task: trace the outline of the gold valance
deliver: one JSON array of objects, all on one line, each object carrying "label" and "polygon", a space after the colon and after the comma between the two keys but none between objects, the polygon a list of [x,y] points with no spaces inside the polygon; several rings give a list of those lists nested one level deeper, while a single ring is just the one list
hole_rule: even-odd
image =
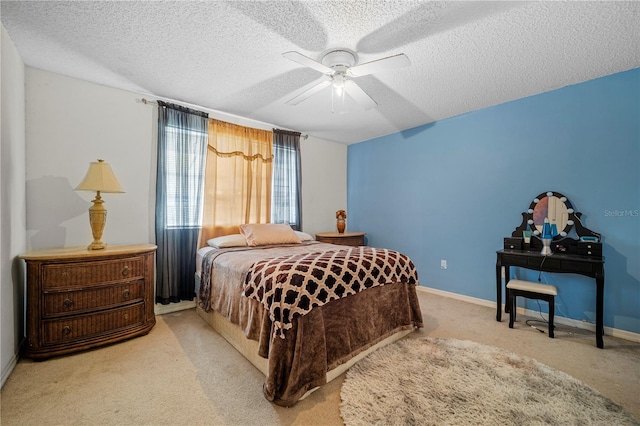
[{"label": "gold valance", "polygon": [[247,127],[213,119],[209,119],[208,140],[208,149],[216,155],[220,157],[227,157],[239,156],[248,161],[252,161],[259,159],[263,162],[269,162],[273,160],[272,150],[273,138],[273,132],[269,130],[265,130]]},{"label": "gold valance", "polygon": [[225,152],[221,152],[216,149],[210,145],[208,145],[208,150],[212,152],[216,155],[220,157],[225,157],[242,156],[245,160],[249,161],[253,161],[257,159],[261,159],[263,163],[273,162],[273,155],[265,159],[262,154],[258,153],[251,156],[246,155],[241,151]]}]

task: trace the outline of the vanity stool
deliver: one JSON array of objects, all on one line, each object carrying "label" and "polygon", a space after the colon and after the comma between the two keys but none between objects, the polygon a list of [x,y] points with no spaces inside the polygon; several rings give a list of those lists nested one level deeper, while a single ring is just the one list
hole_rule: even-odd
[{"label": "vanity stool", "polygon": [[550,338],[554,338],[554,327],[553,323],[554,317],[554,303],[557,292],[557,288],[552,285],[520,280],[510,280],[507,284],[507,303],[510,307],[509,328],[512,328],[516,318],[516,297],[520,296],[531,299],[546,300],[549,305],[549,329],[548,333]]}]

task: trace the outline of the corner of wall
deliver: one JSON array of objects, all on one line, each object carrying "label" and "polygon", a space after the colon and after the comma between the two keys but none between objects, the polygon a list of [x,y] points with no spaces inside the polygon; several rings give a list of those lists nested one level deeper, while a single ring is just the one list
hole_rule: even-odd
[{"label": "corner of wall", "polygon": [[3,25],[1,31],[1,96],[0,117],[1,138],[0,153],[0,215],[2,219],[0,226],[0,307],[2,313],[2,321],[0,325],[0,358],[1,384],[4,384],[17,362],[24,337],[24,268],[16,257],[26,249],[26,146],[25,81],[25,65]]}]

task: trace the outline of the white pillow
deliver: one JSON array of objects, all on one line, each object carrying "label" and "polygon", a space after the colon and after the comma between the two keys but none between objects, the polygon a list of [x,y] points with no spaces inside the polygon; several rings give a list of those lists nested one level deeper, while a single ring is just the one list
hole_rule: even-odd
[{"label": "white pillow", "polygon": [[307,241],[311,241],[315,239],[309,234],[299,231],[295,231],[296,234],[302,242]]},{"label": "white pillow", "polygon": [[244,236],[240,234],[232,234],[230,235],[222,236],[210,239],[207,242],[208,245],[215,248],[219,248],[240,247],[247,246],[246,240]]},{"label": "white pillow", "polygon": [[244,236],[248,246],[256,246],[282,244],[301,244],[301,240],[289,224],[246,224],[240,225],[240,231]]}]

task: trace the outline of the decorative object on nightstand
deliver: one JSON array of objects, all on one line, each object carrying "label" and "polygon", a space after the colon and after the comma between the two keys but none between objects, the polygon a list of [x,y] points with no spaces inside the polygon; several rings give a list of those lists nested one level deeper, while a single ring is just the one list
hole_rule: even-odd
[{"label": "decorative object on nightstand", "polygon": [[87,250],[83,247],[54,249],[33,251],[20,255],[27,263],[26,341],[25,356],[38,360],[100,346],[147,334],[155,324],[154,303],[154,256],[157,246],[149,244],[123,246],[110,246],[102,250]]},{"label": "decorative object on nightstand", "polygon": [[103,207],[103,201],[100,194],[101,192],[114,193],[124,193],[112,170],[110,165],[103,160],[98,158],[97,162],[91,162],[84,180],[74,189],[78,190],[93,191],[97,192],[93,205],[89,210],[89,217],[92,230],[93,241],[87,248],[90,250],[101,250],[105,249],[106,245],[101,239],[106,221],[107,210]]},{"label": "decorative object on nightstand", "polygon": [[337,226],[338,233],[344,233],[346,226],[346,220],[347,216],[345,210],[339,210],[336,212]]},{"label": "decorative object on nightstand", "polygon": [[365,246],[364,236],[367,234],[364,232],[349,232],[345,233],[327,232],[321,233],[315,233],[316,240],[322,242],[339,245],[358,246]]}]

